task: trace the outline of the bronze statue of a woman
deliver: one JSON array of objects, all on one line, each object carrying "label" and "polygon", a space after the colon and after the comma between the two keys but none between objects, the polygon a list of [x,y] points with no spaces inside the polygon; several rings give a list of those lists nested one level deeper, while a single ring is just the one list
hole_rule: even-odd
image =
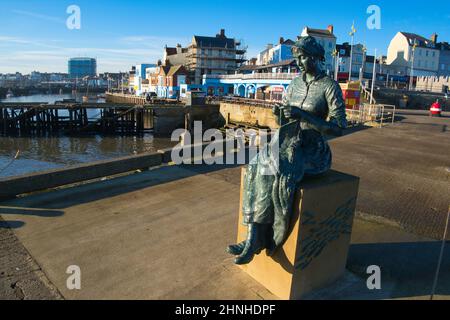
[{"label": "bronze statue of a woman", "polygon": [[[248,226],[247,241],[228,247],[228,253],[237,256],[235,263],[240,265],[250,263],[255,255],[266,249],[271,255],[285,242],[292,216],[296,191],[303,177],[323,174],[331,168],[332,156],[324,135],[338,136],[342,135],[342,129],[347,127],[345,105],[339,84],[327,76],[322,70],[322,65],[325,58],[325,50],[313,37],[301,37],[295,44],[292,51],[301,71],[300,76],[292,80],[282,104],[274,107],[274,114],[280,117],[280,127],[270,143],[250,162],[244,178],[243,207],[244,224]],[[271,168],[274,174],[267,174],[267,168]]]}]

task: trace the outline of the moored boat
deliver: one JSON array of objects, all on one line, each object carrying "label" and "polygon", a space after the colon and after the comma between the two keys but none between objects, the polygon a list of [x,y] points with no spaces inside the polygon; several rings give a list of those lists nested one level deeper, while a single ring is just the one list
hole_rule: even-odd
[{"label": "moored boat", "polygon": [[6,98],[13,98],[14,96],[13,91],[12,93],[11,89],[9,89],[6,95]]}]

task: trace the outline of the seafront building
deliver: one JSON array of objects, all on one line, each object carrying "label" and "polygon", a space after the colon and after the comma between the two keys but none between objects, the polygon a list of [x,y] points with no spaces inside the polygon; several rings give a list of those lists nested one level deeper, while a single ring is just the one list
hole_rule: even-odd
[{"label": "seafront building", "polygon": [[[343,81],[349,79],[350,69],[350,65],[352,66],[352,79],[359,79],[365,77],[372,78],[372,69],[366,69],[366,50],[364,46],[360,44],[353,45],[353,52],[351,52],[352,46],[348,42],[344,42],[346,43],[336,45],[336,51],[339,55],[338,66],[338,80]],[[352,60],[351,65],[350,63],[350,59],[352,55]]]},{"label": "seafront building", "polygon": [[189,84],[189,73],[183,65],[167,66],[160,65],[155,68],[153,73],[148,74],[146,79],[149,87],[147,92],[152,92],[156,93],[158,97],[165,98],[176,99],[180,97],[181,86]]},{"label": "seafront building", "polygon": [[185,49],[179,44],[175,47],[164,47],[164,65],[169,65],[174,66],[179,65],[183,65],[189,73],[189,79],[192,84],[201,84],[203,75],[221,75],[234,74],[235,72],[245,60],[246,48],[241,41],[232,38],[228,38],[225,34],[225,30],[221,29],[219,34],[214,37],[202,36],[193,36],[191,43]]},{"label": "seafront building", "polygon": [[203,75],[203,88],[208,94],[217,96],[230,95],[254,99],[269,100],[281,100],[287,88],[291,81],[298,73],[299,69],[292,54],[292,47],[295,43],[293,40],[280,37],[277,45],[270,44],[253,59],[241,66],[234,75]]},{"label": "seafront building", "polygon": [[277,64],[284,61],[293,59],[292,50],[292,46],[296,43],[290,39],[285,40],[283,37],[280,37],[278,44],[274,46],[273,44],[268,44],[266,48],[261,52],[257,56],[255,64],[260,66],[265,65]]},{"label": "seafront building", "polygon": [[439,66],[438,71],[437,73],[438,77],[449,77],[450,75],[450,44],[447,42],[442,42],[437,44],[437,48],[440,50],[439,61]]},{"label": "seafront building", "polygon": [[392,74],[411,76],[436,76],[439,68],[440,55],[441,53],[438,47],[437,39],[437,35],[435,34],[429,39],[413,33],[402,32],[398,32],[391,41],[388,49],[387,62],[389,69]]},{"label": "seafront building", "polygon": [[158,97],[165,98],[179,98],[185,95],[187,91],[195,89],[203,89],[203,75],[225,75],[234,74],[246,59],[245,58],[246,49],[241,42],[235,39],[226,37],[224,28],[215,37],[199,36],[194,35],[191,42],[186,48],[179,44],[174,47],[165,46],[163,53],[163,60],[154,65],[136,66],[130,71],[130,89],[138,95],[140,95],[150,92],[156,93]]},{"label": "seafront building", "polygon": [[[175,47],[164,46],[163,58],[156,66],[148,67],[148,64],[135,66],[130,73],[130,90],[140,95],[151,91],[163,98],[177,98],[184,97],[188,91],[201,90],[210,95],[220,96],[227,95],[258,99],[280,100],[285,92],[292,79],[296,77],[300,71],[292,54],[293,40],[280,37],[277,44],[269,44],[254,58],[245,60],[246,49],[240,41],[227,37],[223,28],[215,37],[201,36],[193,36],[191,43],[185,47],[178,43]],[[347,42],[338,45],[332,24],[325,29],[304,27],[300,36],[312,36],[325,48],[324,69],[329,76],[334,76],[337,69],[337,79],[342,82],[348,80],[351,71],[351,80],[371,81],[375,69],[376,80],[388,84],[393,81],[407,83],[409,75],[420,76],[450,76],[450,46],[447,42],[438,43],[436,33],[429,39],[411,33],[399,32],[390,43],[387,56],[375,57],[367,54],[367,50],[363,44],[352,45]]]},{"label": "seafront building", "polygon": [[209,95],[223,96],[224,95],[231,95],[253,99],[268,100],[281,100],[291,82],[299,74],[293,73],[258,73],[245,74],[225,75],[204,75],[203,82],[203,86]]},{"label": "seafront building", "polygon": [[336,42],[337,38],[334,34],[334,29],[333,25],[329,25],[326,29],[314,29],[307,26],[302,30],[301,36],[312,36],[322,45],[325,50],[325,70],[329,74],[334,73],[334,59],[333,54],[335,50],[336,46]]},{"label": "seafront building", "polygon": [[135,94],[140,95],[144,93],[142,85],[143,85],[143,80],[146,79],[147,73],[147,69],[150,68],[156,67],[156,64],[145,63],[143,64],[139,64],[135,66],[132,67],[132,69],[129,73],[129,90],[130,92],[134,92]]}]

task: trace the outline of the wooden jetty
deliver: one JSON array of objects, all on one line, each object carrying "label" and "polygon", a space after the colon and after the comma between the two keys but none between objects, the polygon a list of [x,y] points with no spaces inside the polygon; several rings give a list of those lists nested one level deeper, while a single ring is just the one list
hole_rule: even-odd
[{"label": "wooden jetty", "polygon": [[41,135],[57,133],[72,134],[95,133],[129,135],[139,135],[148,132],[162,136],[170,136],[175,129],[185,128],[186,117],[192,121],[202,121],[205,129],[216,128],[221,117],[218,104],[208,104],[191,106],[186,109],[186,104],[180,101],[168,99],[155,99],[148,101],[139,97],[133,97],[114,94],[107,94],[107,103],[90,103],[58,102],[54,104],[36,103],[0,103],[0,135]]},{"label": "wooden jetty", "polygon": [[22,135],[56,133],[64,133],[68,134],[77,133],[88,133],[92,132],[110,134],[142,134],[153,129],[153,110],[152,106],[148,106],[129,104],[116,104],[94,103],[85,104],[73,103],[54,104],[26,103],[0,103],[0,133],[4,135]]}]

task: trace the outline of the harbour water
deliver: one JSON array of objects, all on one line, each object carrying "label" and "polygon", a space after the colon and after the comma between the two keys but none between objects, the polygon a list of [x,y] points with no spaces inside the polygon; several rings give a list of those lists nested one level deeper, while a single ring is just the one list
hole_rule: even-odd
[{"label": "harbour water", "polygon": [[[98,135],[68,136],[44,136],[22,137],[10,137],[0,136],[0,178],[19,175],[77,164],[148,152],[155,152],[159,149],[167,148],[176,144],[165,138],[156,138],[150,133],[143,136],[106,136]],[[51,103],[64,99],[75,99],[81,102],[82,95],[73,96],[69,94],[61,95],[38,95],[8,98],[1,102],[36,102]],[[18,150],[20,156],[13,160]],[[100,100],[97,102],[105,102]]]}]

